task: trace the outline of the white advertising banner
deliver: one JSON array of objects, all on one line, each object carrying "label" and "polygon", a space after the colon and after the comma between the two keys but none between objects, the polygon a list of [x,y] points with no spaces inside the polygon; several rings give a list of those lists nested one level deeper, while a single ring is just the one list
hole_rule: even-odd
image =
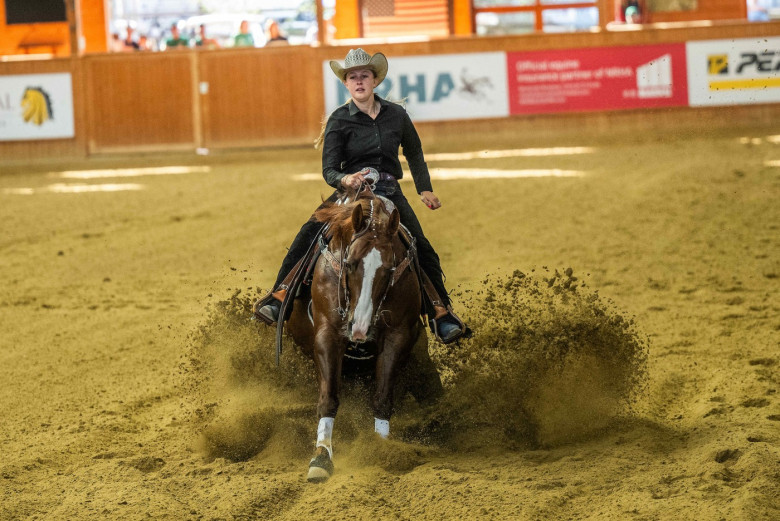
[{"label": "white advertising banner", "polygon": [[772,103],[780,102],[780,37],[765,38],[686,42],[689,104],[695,106]]},{"label": "white advertising banner", "polygon": [[0,141],[69,138],[75,137],[72,83],[71,73],[54,73],[48,74],[14,75],[0,76]]},{"label": "white advertising banner", "polygon": [[[462,119],[505,117],[509,115],[506,62],[506,54],[502,52],[451,55],[434,55],[414,57],[389,57],[389,72],[383,83],[374,91],[384,99],[395,101],[406,99],[406,108],[413,121],[432,121]],[[328,114],[349,99],[349,92],[333,73],[327,60],[323,64],[325,106]]]}]

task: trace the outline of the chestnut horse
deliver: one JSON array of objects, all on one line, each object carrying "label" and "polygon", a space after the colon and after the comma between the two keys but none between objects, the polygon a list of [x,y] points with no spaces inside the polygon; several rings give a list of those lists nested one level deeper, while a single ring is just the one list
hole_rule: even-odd
[{"label": "chestnut horse", "polygon": [[297,303],[288,322],[288,330],[302,350],[314,359],[319,379],[319,397],[317,409],[319,420],[315,453],[309,467],[308,480],[314,482],[326,481],[333,473],[332,454],[332,437],[334,420],[339,406],[339,390],[346,351],[357,347],[375,358],[375,391],[372,402],[375,419],[375,431],[385,439],[389,434],[389,421],[393,408],[393,391],[398,376],[421,332],[421,293],[413,262],[414,250],[406,247],[399,236],[400,217],[392,202],[365,189],[358,195],[351,193],[334,204],[322,206],[314,215],[317,220],[327,224],[325,236],[330,243],[320,242],[321,253],[312,275],[310,306],[307,301]]}]

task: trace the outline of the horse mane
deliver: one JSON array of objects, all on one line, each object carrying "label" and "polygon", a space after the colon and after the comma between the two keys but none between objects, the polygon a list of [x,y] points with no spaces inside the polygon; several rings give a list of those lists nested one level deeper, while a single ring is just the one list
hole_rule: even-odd
[{"label": "horse mane", "polygon": [[[358,205],[362,205],[363,215],[368,216],[371,212],[371,202],[374,201],[374,219],[383,214],[383,215],[389,218],[389,213],[383,202],[370,192],[364,191],[357,195],[357,200],[347,204],[327,203],[314,213],[315,220],[322,223],[328,223],[329,227],[326,236],[329,240],[335,238],[339,244],[344,245],[348,244],[357,230],[354,230],[352,219],[354,208]],[[354,197],[354,191],[350,193]]]}]

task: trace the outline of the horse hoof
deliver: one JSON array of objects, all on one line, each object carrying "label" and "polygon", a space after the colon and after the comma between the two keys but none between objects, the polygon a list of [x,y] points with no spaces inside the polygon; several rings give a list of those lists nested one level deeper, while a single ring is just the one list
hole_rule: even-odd
[{"label": "horse hoof", "polygon": [[314,458],[311,460],[307,477],[307,481],[314,483],[321,483],[327,481],[333,473],[334,467],[328,451],[323,447],[317,447]]}]

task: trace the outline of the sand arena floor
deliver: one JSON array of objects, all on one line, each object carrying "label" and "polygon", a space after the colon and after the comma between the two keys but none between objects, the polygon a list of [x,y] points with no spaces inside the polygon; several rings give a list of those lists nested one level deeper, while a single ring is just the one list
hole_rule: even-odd
[{"label": "sand arena floor", "polygon": [[[312,369],[288,344],[280,371],[274,370],[269,332],[246,319],[245,303],[271,283],[286,246],[328,188],[318,179],[319,157],[313,149],[200,157],[94,159],[80,164],[0,165],[0,383],[0,519],[264,519],[422,519],[767,520],[780,519],[780,128],[698,136],[646,136],[640,141],[622,137],[495,144],[489,152],[470,142],[427,151],[442,209],[433,213],[409,197],[440,256],[460,310],[478,328],[475,339],[451,351],[430,345],[451,394],[437,410],[402,399],[389,442],[373,438],[365,388],[348,387],[334,430],[336,475],[324,485],[308,485],[304,475],[316,431]],[[578,279],[575,299],[561,300],[569,266]],[[544,366],[551,352],[563,362],[554,369]]]}]

